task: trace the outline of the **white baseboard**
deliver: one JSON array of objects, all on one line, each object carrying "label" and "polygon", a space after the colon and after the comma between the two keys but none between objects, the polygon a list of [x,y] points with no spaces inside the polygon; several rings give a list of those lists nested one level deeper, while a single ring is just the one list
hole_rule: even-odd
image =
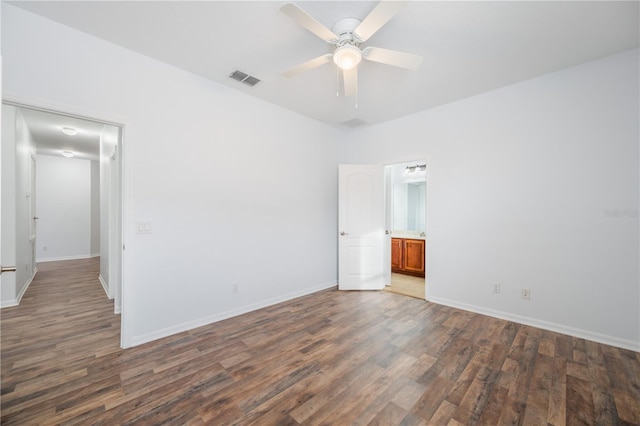
[{"label": "white baseboard", "polygon": [[20,292],[15,299],[13,299],[3,302],[0,304],[0,308],[4,308],[9,307],[18,306],[22,298],[26,292],[29,286],[32,282],[36,275],[38,271],[36,267],[33,274],[28,280],[25,284]]},{"label": "white baseboard", "polygon": [[14,307],[19,305],[19,302],[16,300],[18,299],[13,299],[9,300],[0,302],[0,309],[5,308]]},{"label": "white baseboard", "polygon": [[98,278],[109,300],[113,299],[113,297],[111,297],[107,283],[104,280],[101,274],[100,274]]},{"label": "white baseboard", "polygon": [[38,272],[38,268],[34,268],[34,271],[32,275],[23,287],[19,294],[18,293],[17,300],[18,304],[19,304],[22,298]]},{"label": "white baseboard", "polygon": [[36,262],[49,262],[56,261],[73,260],[86,259],[91,258],[97,256],[91,255],[75,255],[71,256],[65,256],[49,258],[36,259]]},{"label": "white baseboard", "polygon": [[640,352],[640,342],[615,337],[587,330],[580,329],[537,319],[485,308],[483,307],[435,297],[430,297],[428,301],[439,304],[464,310],[489,316],[551,331],[604,344],[633,351]]},{"label": "white baseboard", "polygon": [[152,332],[132,337],[131,342],[131,347],[135,346],[182,332],[237,316],[266,307],[320,291],[336,287],[338,282],[334,282],[326,283],[299,291],[287,294],[238,308],[195,320],[176,325]]}]

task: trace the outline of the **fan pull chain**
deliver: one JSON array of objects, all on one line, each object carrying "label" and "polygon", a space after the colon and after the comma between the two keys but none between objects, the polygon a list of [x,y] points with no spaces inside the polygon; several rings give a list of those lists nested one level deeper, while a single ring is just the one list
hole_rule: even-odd
[{"label": "fan pull chain", "polygon": [[358,76],[357,71],[358,73],[358,69],[356,67],[356,79],[355,96],[355,107],[357,110],[358,106]]}]

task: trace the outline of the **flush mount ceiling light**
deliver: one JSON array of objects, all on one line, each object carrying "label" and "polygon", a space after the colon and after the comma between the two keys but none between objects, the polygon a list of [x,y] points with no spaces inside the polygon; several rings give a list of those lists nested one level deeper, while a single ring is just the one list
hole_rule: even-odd
[{"label": "flush mount ceiling light", "polygon": [[68,135],[70,135],[72,136],[77,134],[77,130],[75,128],[69,127],[62,127],[62,132]]},{"label": "flush mount ceiling light", "polygon": [[66,151],[62,151],[62,155],[65,157],[70,158],[74,157],[75,155],[72,151],[64,150]]}]

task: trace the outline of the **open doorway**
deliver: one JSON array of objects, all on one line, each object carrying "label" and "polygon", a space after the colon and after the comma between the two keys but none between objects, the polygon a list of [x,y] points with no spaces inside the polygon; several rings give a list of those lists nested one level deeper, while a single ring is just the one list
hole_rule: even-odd
[{"label": "open doorway", "polygon": [[385,290],[421,299],[426,299],[426,245],[427,241],[426,230],[426,161],[420,160],[385,166],[385,199],[387,239],[385,254],[385,265],[386,283]]},{"label": "open doorway", "polygon": [[[14,226],[13,244],[4,244],[4,231],[12,227],[3,220],[3,247],[9,247],[17,265],[33,264],[32,274],[26,279],[16,274],[14,299],[8,301],[2,300],[4,306],[17,305],[37,271],[36,263],[94,258],[99,258],[99,279],[108,298],[114,300],[114,313],[120,313],[122,304],[122,201],[121,183],[122,165],[122,125],[7,101],[3,101],[3,128],[14,128],[10,140],[3,138],[3,150],[13,151],[15,168],[20,169],[23,155],[28,159],[29,173],[15,173],[14,197],[2,197],[3,209],[23,203],[20,188],[28,188],[29,203],[27,207],[29,225],[23,232],[19,226]],[[28,243],[32,249],[27,251],[20,247]],[[23,221],[17,216],[16,225]]]}]

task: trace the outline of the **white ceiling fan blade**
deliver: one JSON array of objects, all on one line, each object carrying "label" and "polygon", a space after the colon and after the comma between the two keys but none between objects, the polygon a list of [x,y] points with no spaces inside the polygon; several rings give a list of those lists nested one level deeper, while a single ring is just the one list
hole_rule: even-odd
[{"label": "white ceiling fan blade", "polygon": [[421,64],[423,59],[422,56],[397,51],[374,47],[367,47],[362,52],[364,58],[368,60],[394,66],[412,70],[416,70]]},{"label": "white ceiling fan blade", "polygon": [[329,62],[332,60],[333,54],[326,54],[321,56],[320,56],[290,68],[282,72],[281,74],[286,77],[291,77],[309,70]]},{"label": "white ceiling fan blade", "polygon": [[306,29],[327,42],[331,42],[337,40],[338,36],[306,12],[293,3],[288,3],[280,8],[280,11],[293,19]]},{"label": "white ceiling fan blade", "polygon": [[368,39],[394,16],[408,2],[404,0],[394,0],[390,1],[380,1],[370,13],[358,26],[354,31],[357,36],[361,41],[365,41]]},{"label": "white ceiling fan blade", "polygon": [[353,69],[343,71],[344,95],[345,96],[355,96],[357,93],[357,67],[351,68]]}]

